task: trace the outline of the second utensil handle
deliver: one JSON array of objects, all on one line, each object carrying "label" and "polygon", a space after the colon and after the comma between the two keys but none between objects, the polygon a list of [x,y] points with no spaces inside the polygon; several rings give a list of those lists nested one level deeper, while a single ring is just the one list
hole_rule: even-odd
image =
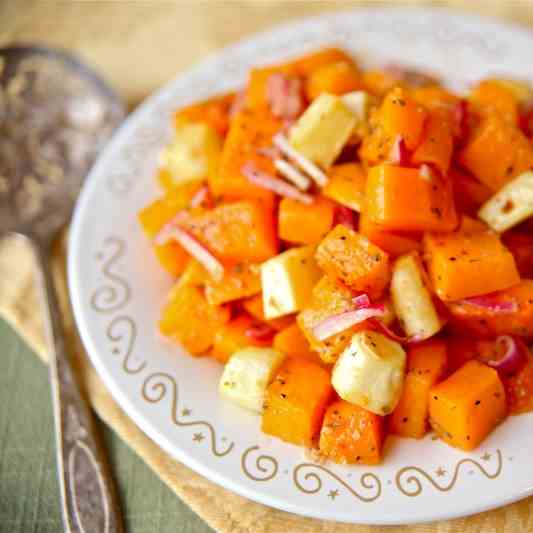
[{"label": "second utensil handle", "polygon": [[32,241],[32,245],[36,262],[36,277],[40,290],[49,356],[49,370],[53,402],[56,440],[58,474],[61,494],[63,519],[65,531],[69,533],[119,533],[123,531],[121,518],[114,495],[113,484],[100,448],[94,434],[93,423],[90,411],[79,390],[67,355],[58,302],[49,264],[48,249]]}]

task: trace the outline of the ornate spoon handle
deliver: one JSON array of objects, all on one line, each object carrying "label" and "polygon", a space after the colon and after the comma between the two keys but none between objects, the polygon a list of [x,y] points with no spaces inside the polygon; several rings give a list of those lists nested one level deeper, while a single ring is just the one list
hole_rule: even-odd
[{"label": "ornate spoon handle", "polygon": [[45,321],[46,334],[49,353],[49,372],[52,392],[55,426],[58,474],[61,494],[63,519],[65,531],[69,533],[121,533],[123,529],[119,511],[115,498],[113,483],[109,474],[94,432],[91,413],[78,388],[66,352],[58,303],[49,265],[47,249],[39,244],[32,242],[37,267],[36,271]]}]

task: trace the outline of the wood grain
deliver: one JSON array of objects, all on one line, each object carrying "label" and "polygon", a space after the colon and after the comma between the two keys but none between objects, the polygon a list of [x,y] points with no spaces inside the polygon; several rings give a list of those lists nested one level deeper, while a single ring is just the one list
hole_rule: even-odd
[{"label": "wood grain", "polygon": [[[280,22],[333,9],[373,4],[378,2],[274,1],[110,1],[45,2],[29,0],[0,0],[0,45],[15,42],[41,42],[74,51],[101,71],[118,90],[132,107],[153,90],[205,55],[242,37]],[[138,430],[116,405],[83,355],[83,351],[75,333],[66,295],[63,252],[58,250],[56,279],[62,283],[64,312],[73,348],[79,355],[79,370],[95,410],[154,470],[170,487],[216,530],[225,533],[375,533],[379,532],[440,533],[524,533],[533,531],[533,498],[501,509],[460,520],[407,527],[384,527],[352,526],[301,518],[254,503],[214,485],[170,458]],[[0,310],[40,354],[44,353],[39,321],[34,312],[35,298],[31,281],[31,261],[23,247],[14,242],[0,244]],[[533,7],[530,2],[472,1],[468,1],[468,10],[533,25]],[[451,0],[431,4],[461,7],[465,2]],[[429,4],[412,0],[409,4]]]}]

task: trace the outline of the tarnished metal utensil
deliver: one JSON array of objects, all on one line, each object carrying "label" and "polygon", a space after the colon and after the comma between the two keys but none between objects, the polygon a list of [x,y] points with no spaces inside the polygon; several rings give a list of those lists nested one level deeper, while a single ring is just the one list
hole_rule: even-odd
[{"label": "tarnished metal utensil", "polygon": [[49,368],[55,420],[58,469],[65,531],[72,533],[116,533],[122,531],[122,523],[114,493],[114,488],[94,432],[90,411],[80,393],[67,356],[59,309],[49,263],[52,242],[60,230],[68,221],[83,181],[98,153],[126,114],[119,97],[94,73],[67,53],[35,46],[17,46],[0,49],[0,238],[9,234],[19,235],[30,243],[35,256],[37,279],[41,292],[49,355]]}]

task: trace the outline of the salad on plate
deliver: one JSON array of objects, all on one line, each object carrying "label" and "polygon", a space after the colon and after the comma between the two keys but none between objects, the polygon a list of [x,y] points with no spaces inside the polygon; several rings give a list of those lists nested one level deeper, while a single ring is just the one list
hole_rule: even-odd
[{"label": "salad on plate", "polygon": [[465,95],[454,94],[432,76],[391,65],[378,70],[363,70],[352,57],[339,49],[324,49],[282,64],[252,69],[245,88],[179,109],[173,116],[174,137],[162,154],[157,178],[163,193],[139,213],[139,220],[162,267],[176,280],[163,306],[158,327],[163,336],[182,345],[193,356],[211,356],[224,366],[218,386],[221,398],[258,414],[263,432],[294,444],[314,449],[323,459],[346,464],[375,464],[383,461],[383,446],[387,434],[419,439],[431,430],[449,445],[465,450],[475,449],[506,417],[533,410],[533,356],[529,350],[533,327],[533,89],[523,81],[493,78],[480,81]]}]

